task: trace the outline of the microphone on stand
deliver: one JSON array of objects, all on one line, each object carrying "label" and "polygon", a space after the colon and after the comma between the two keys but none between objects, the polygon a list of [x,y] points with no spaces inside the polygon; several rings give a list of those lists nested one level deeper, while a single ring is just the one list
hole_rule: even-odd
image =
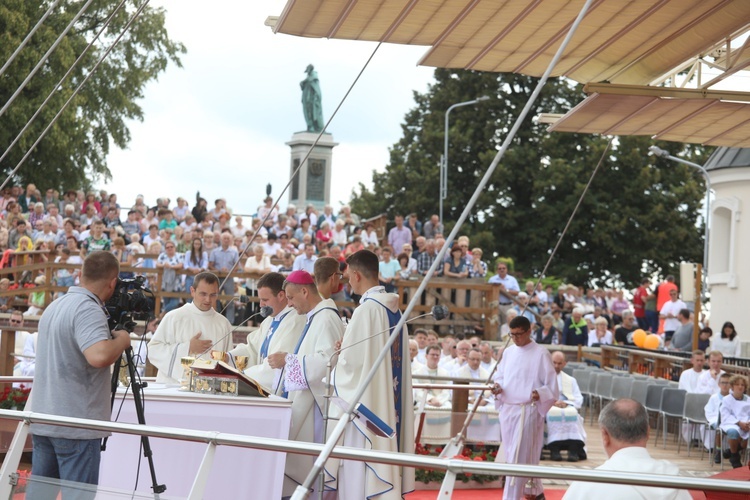
[{"label": "microphone on stand", "polygon": [[273,308],[269,306],[261,306],[260,311],[250,316],[244,320],[227,334],[223,336],[213,344],[209,348],[205,350],[196,357],[197,358],[211,351],[215,346],[221,342],[227,337],[231,335],[240,327],[248,321],[256,316],[260,315],[264,318],[273,315]]},{"label": "microphone on stand", "polygon": [[[327,436],[328,421],[329,419],[330,401],[333,396],[332,391],[333,386],[331,381],[332,373],[332,360],[335,356],[339,355],[342,351],[390,331],[394,328],[390,327],[375,334],[362,339],[343,348],[340,347],[332,353],[327,362],[326,389],[323,418],[324,422],[324,431],[323,435]],[[431,312],[413,317],[405,321],[403,325],[427,316],[432,316],[438,321],[449,317],[449,310],[447,306],[439,304],[432,307]],[[323,492],[325,478],[324,473],[325,469],[321,469],[320,476],[319,491]]]}]

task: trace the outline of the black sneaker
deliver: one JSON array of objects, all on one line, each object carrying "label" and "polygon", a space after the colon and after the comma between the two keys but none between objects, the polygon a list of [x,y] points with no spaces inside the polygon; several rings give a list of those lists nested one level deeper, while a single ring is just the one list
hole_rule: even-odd
[{"label": "black sneaker", "polygon": [[724,460],[725,459],[729,459],[731,455],[731,450],[729,449],[724,449],[722,452]]},{"label": "black sneaker", "polygon": [[742,467],[742,465],[739,453],[732,453],[729,459],[731,464],[734,469]]},{"label": "black sneaker", "polygon": [[567,461],[570,462],[578,462],[579,460],[579,456],[577,453],[569,451],[568,454]]},{"label": "black sneaker", "polygon": [[722,451],[717,449],[714,454],[714,458],[713,459],[715,464],[719,464],[721,463],[722,455]]},{"label": "black sneaker", "polygon": [[550,457],[551,460],[554,461],[563,461],[562,456],[559,450],[551,450]]}]

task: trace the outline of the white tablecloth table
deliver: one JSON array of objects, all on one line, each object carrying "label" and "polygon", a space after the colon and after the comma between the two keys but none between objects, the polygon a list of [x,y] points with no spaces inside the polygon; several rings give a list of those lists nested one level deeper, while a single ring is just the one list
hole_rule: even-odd
[{"label": "white tablecloth table", "polygon": [[[154,384],[145,389],[144,406],[147,425],[214,431],[252,436],[288,439],[291,419],[291,404],[288,400],[274,396],[263,398],[220,396],[182,392],[177,388]],[[250,498],[277,499],[281,497],[285,459],[284,453],[226,446],[218,446],[204,496],[209,499]],[[150,438],[156,475],[159,484],[166,484],[165,496],[187,497],[208,444],[167,439]],[[106,451],[102,453],[99,484],[101,488],[132,491],[135,483],[140,450],[140,436],[114,434],[109,438]],[[118,412],[123,393],[119,392],[115,403],[112,420],[137,424],[137,419],[132,394],[128,393],[118,419]],[[147,460],[141,456],[137,491],[147,493],[151,491],[152,482]]]}]

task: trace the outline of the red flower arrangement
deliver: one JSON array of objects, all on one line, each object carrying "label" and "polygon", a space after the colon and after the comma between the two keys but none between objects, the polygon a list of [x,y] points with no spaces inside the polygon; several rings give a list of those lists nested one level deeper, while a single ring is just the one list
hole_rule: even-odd
[{"label": "red flower arrangement", "polygon": [[[478,443],[472,446],[465,446],[461,454],[451,458],[456,459],[470,461],[479,461],[494,462],[497,455],[498,447],[486,446],[482,443]],[[415,479],[424,483],[437,482],[442,482],[445,476],[445,472],[441,470],[435,470],[424,468],[418,468],[415,472]],[[472,480],[480,484],[497,480],[500,476],[485,474],[461,473],[456,476],[458,481],[466,482]],[[424,445],[418,444],[415,448],[415,453],[419,455],[435,456],[439,456],[443,450],[442,446],[433,447],[430,445]]]},{"label": "red flower arrangement", "polygon": [[22,383],[19,387],[14,387],[6,386],[2,393],[0,395],[0,409],[12,409],[23,410],[30,394],[32,388],[26,388]]}]

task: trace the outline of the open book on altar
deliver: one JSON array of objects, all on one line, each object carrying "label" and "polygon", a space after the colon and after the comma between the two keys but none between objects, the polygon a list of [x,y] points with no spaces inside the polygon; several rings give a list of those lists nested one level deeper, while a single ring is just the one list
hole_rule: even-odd
[{"label": "open book on altar", "polygon": [[[362,425],[379,437],[392,438],[396,435],[395,431],[384,421],[362,403],[358,403],[354,410],[354,418]],[[350,405],[346,401],[339,397],[332,397],[331,400],[345,413]]]},{"label": "open book on altar", "polygon": [[[241,396],[269,397],[270,391],[255,380],[249,377],[242,372],[222,361],[217,360],[197,359],[190,367],[194,374],[194,378],[199,379],[214,378],[220,380],[226,379],[236,381],[236,391],[229,391]],[[196,392],[202,392],[199,388]],[[216,393],[220,391],[209,391]]]}]

